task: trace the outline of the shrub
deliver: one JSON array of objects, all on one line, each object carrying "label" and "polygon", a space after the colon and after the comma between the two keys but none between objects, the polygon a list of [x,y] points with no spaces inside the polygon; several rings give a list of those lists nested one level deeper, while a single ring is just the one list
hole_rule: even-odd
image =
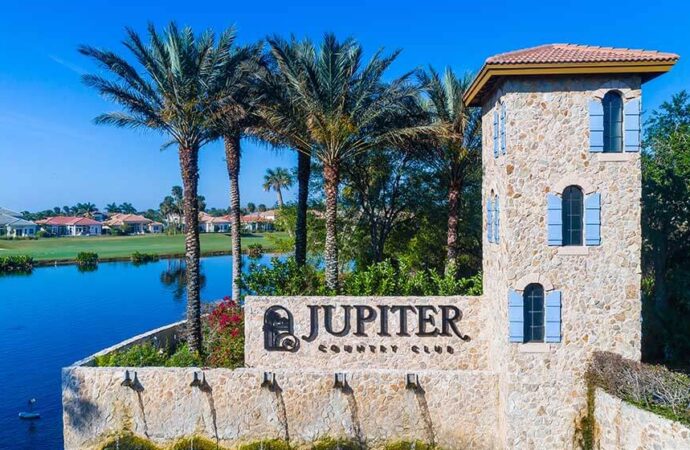
[{"label": "shrub", "polygon": [[93,252],[79,252],[75,259],[79,267],[95,267],[98,262],[98,254]]},{"label": "shrub", "polygon": [[598,352],[594,355],[588,374],[590,381],[610,394],[643,408],[657,413],[671,419],[690,424],[690,376],[681,373],[671,371],[662,366],[646,364],[623,358],[619,355],[607,352]]},{"label": "shrub", "polygon": [[442,450],[438,447],[418,440],[416,441],[399,441],[388,443],[384,446],[384,450]]},{"label": "shrub", "polygon": [[205,341],[208,366],[234,368],[243,366],[244,362],[244,313],[242,308],[234,301],[227,297],[208,315]]},{"label": "shrub", "polygon": [[204,438],[195,436],[193,437],[185,438],[178,441],[169,449],[172,450],[187,450],[191,449],[198,450],[222,450],[222,447],[220,447],[214,442]]},{"label": "shrub", "polygon": [[33,268],[34,262],[33,258],[27,255],[14,255],[12,256],[0,256],[0,274],[19,273],[30,273]]},{"label": "shrub", "polygon": [[101,367],[134,367],[157,366],[164,366],[168,357],[167,353],[164,350],[154,347],[151,343],[147,342],[142,344],[134,345],[126,349],[95,357],[95,365]]},{"label": "shrub", "polygon": [[311,450],[364,450],[365,448],[362,444],[354,440],[350,439],[342,439],[344,438],[335,439],[327,437],[315,442],[311,446]]},{"label": "shrub", "polygon": [[126,433],[109,439],[109,440],[100,447],[101,450],[157,450],[160,448],[148,440],[135,436],[130,433]]},{"label": "shrub", "polygon": [[150,262],[154,262],[159,260],[159,256],[155,254],[143,253],[136,251],[130,256],[131,262],[135,265],[140,265],[145,264]]},{"label": "shrub", "polygon": [[261,266],[254,263],[250,264],[249,272],[243,276],[243,287],[252,295],[264,295],[268,296],[285,295],[326,295],[329,291],[325,288],[324,273],[310,265],[298,266],[294,258],[290,257],[283,261],[277,258],[272,258],[270,266]]},{"label": "shrub", "polygon": [[169,367],[199,367],[204,365],[204,362],[201,356],[196,352],[191,351],[186,343],[178,347],[174,353],[165,361],[165,365]]},{"label": "shrub", "polygon": [[38,238],[49,238],[54,236],[48,231],[43,229],[42,229],[37,232],[35,236]]},{"label": "shrub", "polygon": [[270,440],[264,440],[241,445],[238,448],[238,450],[291,450],[289,444],[282,440],[278,439],[272,439]]},{"label": "shrub", "polygon": [[263,255],[264,249],[263,251],[263,246],[260,244],[256,243],[254,244],[250,244],[247,248],[248,256],[253,259],[257,259],[261,257]]}]

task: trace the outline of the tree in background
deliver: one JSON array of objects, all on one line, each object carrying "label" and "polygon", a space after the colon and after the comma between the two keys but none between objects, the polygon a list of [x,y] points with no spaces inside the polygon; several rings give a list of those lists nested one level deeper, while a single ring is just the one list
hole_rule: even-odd
[{"label": "tree in background", "polygon": [[643,258],[643,311],[645,315],[643,322],[643,349],[645,361],[661,361],[690,369],[690,96],[683,90],[655,111],[648,122],[642,161],[643,187],[642,194]]},{"label": "tree in background", "polygon": [[96,61],[112,78],[90,74],[83,77],[84,82],[95,89],[105,97],[121,106],[124,111],[102,114],[96,118],[96,123],[129,128],[143,128],[155,130],[172,139],[167,145],[177,144],[183,187],[183,206],[186,234],[185,240],[187,291],[187,341],[191,351],[202,352],[200,302],[199,265],[200,250],[198,220],[198,154],[200,148],[216,136],[209,130],[209,119],[217,116],[223,102],[221,94],[227,75],[226,67],[229,62],[234,35],[230,32],[222,33],[216,46],[214,35],[210,30],[196,37],[191,28],[180,29],[172,22],[161,36],[151,24],[148,28],[150,42],[146,45],[137,33],[128,28],[124,44],[132,53],[141,71],[115,53],[88,46],[80,46],[80,52]]},{"label": "tree in background", "polygon": [[120,213],[122,212],[118,205],[117,204],[113,202],[106,205],[105,209],[107,213],[111,214],[116,213]]},{"label": "tree in background", "polygon": [[247,205],[246,209],[250,214],[255,212],[256,210],[256,205],[252,202],[248,202]]},{"label": "tree in background", "polygon": [[137,209],[130,203],[126,202],[123,202],[119,207],[120,212],[126,214],[135,214],[137,213]]},{"label": "tree in background", "polygon": [[293,184],[293,177],[287,169],[281,167],[274,169],[267,169],[264,178],[263,188],[266,192],[272,190],[276,192],[278,206],[281,210],[284,206],[282,192],[283,189],[288,190]]},{"label": "tree in background", "polygon": [[[312,145],[307,126],[307,116],[301,113],[300,98],[290,84],[295,81],[295,74],[302,71],[298,78],[306,77],[305,66],[299,63],[302,59],[312,58],[313,46],[309,41],[298,41],[294,38],[288,41],[278,37],[269,38],[270,51],[267,57],[267,70],[262,73],[261,88],[264,98],[257,113],[262,117],[263,121],[261,130],[262,138],[277,148],[285,147],[293,149],[297,152],[298,160],[296,174],[298,188],[294,244],[295,263],[300,267],[306,265],[308,238],[308,221],[307,214],[312,157]],[[288,64],[279,64],[278,58]],[[290,74],[283,72],[289,66]]]},{"label": "tree in background", "polygon": [[257,209],[259,213],[260,212],[266,212],[267,210],[267,208],[265,204],[259,204]]},{"label": "tree in background", "polygon": [[431,145],[431,150],[428,154],[431,161],[447,184],[447,205],[448,209],[447,224],[447,254],[446,271],[458,269],[458,234],[459,210],[466,181],[475,171],[475,175],[481,171],[481,118],[479,109],[470,109],[463,101],[463,96],[472,81],[471,74],[459,79],[448,67],[442,77],[431,67],[427,72],[422,72],[419,77],[427,97],[425,107],[431,116],[433,123],[437,125],[437,143]]},{"label": "tree in background", "polygon": [[239,182],[241,155],[241,140],[252,135],[252,129],[257,127],[259,120],[255,113],[259,95],[257,91],[257,73],[262,69],[260,43],[249,46],[237,46],[235,42],[235,31],[232,27],[227,33],[229,40],[227,62],[224,67],[225,74],[222,83],[222,92],[223,98],[222,109],[213,121],[214,131],[223,139],[229,184],[232,260],[232,299],[239,299],[241,292],[241,268],[242,264],[241,247],[240,193]]},{"label": "tree in background", "polygon": [[338,291],[337,205],[340,179],[342,166],[350,161],[353,156],[391,143],[404,136],[419,132],[415,127],[407,127],[407,121],[417,106],[416,97],[419,89],[410,81],[412,73],[405,74],[389,83],[384,82],[382,76],[400,52],[384,57],[379,50],[365,65],[361,46],[351,39],[339,42],[333,34],[327,34],[318,50],[309,43],[303,44],[309,49],[297,55],[283,51],[286,47],[275,40],[268,40],[279,70],[287,80],[293,102],[298,114],[305,118],[307,135],[300,135],[298,130],[294,130],[294,139],[303,141],[304,146],[311,149],[312,154],[323,166],[326,215],[325,271],[327,288]]}]

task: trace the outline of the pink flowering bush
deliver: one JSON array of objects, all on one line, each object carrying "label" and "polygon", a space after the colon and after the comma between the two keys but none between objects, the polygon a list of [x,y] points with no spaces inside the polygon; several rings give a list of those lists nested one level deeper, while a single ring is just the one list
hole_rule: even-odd
[{"label": "pink flowering bush", "polygon": [[209,366],[233,368],[244,366],[244,312],[240,304],[226,296],[208,315],[205,333],[206,361]]}]

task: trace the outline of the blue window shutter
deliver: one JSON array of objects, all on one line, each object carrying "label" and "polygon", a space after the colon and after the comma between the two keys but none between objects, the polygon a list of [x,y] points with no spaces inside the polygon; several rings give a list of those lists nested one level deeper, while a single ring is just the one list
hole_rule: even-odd
[{"label": "blue window shutter", "polygon": [[545,301],[545,333],[544,342],[551,343],[556,343],[561,342],[561,291],[551,291],[546,294]]},{"label": "blue window shutter", "polygon": [[600,100],[591,100],[589,103],[590,141],[590,152],[603,152],[604,144],[604,127],[603,106]]},{"label": "blue window shutter", "polygon": [[509,341],[520,343],[524,342],[524,302],[523,295],[511,289],[508,294]]},{"label": "blue window shutter", "polygon": [[487,204],[487,234],[488,242],[492,243],[493,241],[493,203],[491,198],[489,198]]},{"label": "blue window shutter", "polygon": [[500,142],[501,152],[504,156],[506,153],[506,112],[505,105],[501,104],[500,128]]},{"label": "blue window shutter", "polygon": [[601,244],[600,228],[601,228],[601,193],[594,193],[587,196],[585,200],[585,242],[587,246],[597,246]]},{"label": "blue window shutter", "polygon": [[499,201],[498,196],[495,197],[494,208],[494,242],[499,244],[500,240],[500,234],[499,230],[500,222],[500,212]]},{"label": "blue window shutter", "polygon": [[494,157],[498,157],[499,153],[499,116],[497,111],[494,111],[493,118],[493,149]]},{"label": "blue window shutter", "polygon": [[547,227],[548,245],[553,246],[561,246],[563,243],[562,209],[562,201],[560,197],[550,192],[547,196]]},{"label": "blue window shutter", "polygon": [[624,125],[625,129],[624,140],[624,148],[625,152],[640,152],[640,115],[641,109],[640,98],[626,102],[624,108]]}]

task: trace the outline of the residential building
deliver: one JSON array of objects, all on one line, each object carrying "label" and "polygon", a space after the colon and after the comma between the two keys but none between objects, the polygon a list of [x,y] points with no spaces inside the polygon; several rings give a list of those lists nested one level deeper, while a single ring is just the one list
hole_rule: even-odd
[{"label": "residential building", "polygon": [[36,235],[37,227],[36,223],[22,219],[22,218],[0,213],[0,235],[8,237],[27,237]]},{"label": "residential building", "polygon": [[41,229],[46,231],[55,236],[93,236],[102,234],[103,227],[102,223],[92,219],[83,217],[67,216],[56,216],[36,221],[36,224],[40,225]]},{"label": "residential building", "polygon": [[141,215],[134,214],[114,213],[103,223],[111,230],[117,228],[122,230],[128,234],[144,234],[148,231],[148,227],[153,221]]},{"label": "residential building", "polygon": [[222,233],[230,231],[231,222],[230,217],[226,215],[217,217],[212,216],[204,212],[199,212],[199,228],[200,232],[212,233],[215,232],[220,232]]},{"label": "residential building", "polygon": [[242,216],[241,219],[243,230],[249,232],[261,232],[274,231],[277,212],[277,210],[269,210],[262,212],[256,212]]},{"label": "residential building", "polygon": [[162,233],[164,229],[164,225],[162,223],[158,222],[152,222],[147,225],[147,231],[150,233],[154,234],[158,234]]}]

